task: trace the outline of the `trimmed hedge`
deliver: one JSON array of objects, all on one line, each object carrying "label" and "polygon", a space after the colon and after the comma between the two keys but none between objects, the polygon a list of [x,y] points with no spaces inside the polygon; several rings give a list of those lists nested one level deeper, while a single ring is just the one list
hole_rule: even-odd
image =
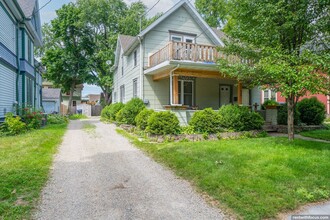
[{"label": "trimmed hedge", "polygon": [[148,124],[148,120],[150,117],[155,111],[151,109],[145,109],[143,110],[137,115],[135,119],[136,125],[139,129],[144,130],[145,130]]},{"label": "trimmed hedge", "polygon": [[164,135],[169,134],[176,134],[180,133],[180,128],[179,121],[175,114],[169,111],[165,111],[161,112],[156,112],[152,114],[148,120],[148,124],[146,130],[148,132],[152,134]]},{"label": "trimmed hedge", "polygon": [[122,112],[118,115],[121,117],[117,118],[116,116],[116,121],[120,123],[125,124],[136,125],[135,119],[138,114],[144,109],[145,109],[145,106],[142,100],[138,98],[134,98],[125,104],[125,106],[117,113]]},{"label": "trimmed hedge", "polygon": [[108,121],[115,121],[116,119],[116,115],[125,105],[123,103],[119,102],[120,103],[114,103],[109,105],[104,108],[103,109],[101,113],[101,118]]},{"label": "trimmed hedge", "polygon": [[189,120],[189,125],[193,127],[194,131],[200,133],[208,133],[213,134],[217,133],[221,131],[220,118],[219,114],[215,112],[212,108],[206,108],[206,109],[199,111],[195,112],[190,121]]},{"label": "trimmed hedge", "polygon": [[306,98],[301,101],[297,103],[297,109],[300,113],[300,119],[302,123],[304,123],[308,125],[318,125],[322,124],[326,117],[325,115],[326,113],[325,107],[323,103],[319,101],[316,97],[309,98],[311,99]]},{"label": "trimmed hedge", "polygon": [[251,112],[248,107],[235,105],[225,105],[220,108],[218,113],[220,117],[220,123],[221,127],[222,127],[229,130],[238,131],[243,131],[256,130],[261,129],[263,124],[264,124],[264,119],[259,114],[255,112]]}]

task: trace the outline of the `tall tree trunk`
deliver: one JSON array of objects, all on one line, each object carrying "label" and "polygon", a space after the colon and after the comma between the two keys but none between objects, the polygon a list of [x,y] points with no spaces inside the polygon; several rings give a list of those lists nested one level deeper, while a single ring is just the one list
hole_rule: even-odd
[{"label": "tall tree trunk", "polygon": [[73,96],[75,88],[75,84],[74,83],[71,85],[69,97],[68,110],[68,114],[71,114],[72,108]]},{"label": "tall tree trunk", "polygon": [[288,116],[287,120],[288,130],[288,138],[290,141],[294,140],[294,113],[295,103],[294,98],[293,96],[289,96],[291,97],[287,98],[287,110]]}]

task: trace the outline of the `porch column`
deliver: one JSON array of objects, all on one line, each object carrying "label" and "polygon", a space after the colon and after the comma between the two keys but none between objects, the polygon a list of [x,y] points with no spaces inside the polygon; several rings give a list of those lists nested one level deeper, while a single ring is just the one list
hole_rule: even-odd
[{"label": "porch column", "polygon": [[176,76],[173,76],[173,104],[179,104],[179,93],[178,82],[178,78],[180,77]]},{"label": "porch column", "polygon": [[237,90],[238,88],[237,93],[237,97],[238,105],[242,105],[242,84],[243,83],[239,82],[238,83]]}]

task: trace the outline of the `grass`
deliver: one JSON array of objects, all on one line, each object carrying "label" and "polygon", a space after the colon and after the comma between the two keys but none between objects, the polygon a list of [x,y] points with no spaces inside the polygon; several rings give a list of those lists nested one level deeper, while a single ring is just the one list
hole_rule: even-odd
[{"label": "grass", "polygon": [[45,184],[48,178],[49,170],[52,162],[53,156],[57,149],[57,147],[61,142],[63,136],[66,130],[66,124],[60,125],[50,125],[44,128],[26,133],[21,135],[10,137],[4,137],[0,138],[0,219],[30,219],[32,210],[35,206],[40,194],[42,188]]},{"label": "grass", "polygon": [[312,138],[326,140],[330,141],[330,130],[313,130],[315,131],[310,131],[302,132],[299,134],[306,137],[310,137]]},{"label": "grass", "polygon": [[295,209],[301,205],[311,202],[329,199],[330,195],[330,144],[299,140],[289,142],[286,138],[272,137],[253,139],[192,142],[184,142],[160,144],[156,144],[141,142],[136,138],[122,130],[118,130],[118,132],[131,139],[134,144],[148,153],[158,161],[163,163],[174,170],[176,174],[190,181],[199,191],[207,193],[242,219],[253,219],[275,218],[279,213]]},{"label": "grass", "polygon": [[72,114],[74,115],[70,115],[69,118],[71,120],[75,120],[85,119],[89,118],[85,115],[81,114]]}]

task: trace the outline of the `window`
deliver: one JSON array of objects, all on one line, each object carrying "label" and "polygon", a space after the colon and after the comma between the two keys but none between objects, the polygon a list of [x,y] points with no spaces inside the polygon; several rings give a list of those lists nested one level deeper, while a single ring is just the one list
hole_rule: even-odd
[{"label": "window", "polygon": [[134,62],[134,67],[138,66],[137,65],[137,52],[135,49],[134,54],[134,58],[133,56]]},{"label": "window", "polygon": [[133,79],[133,98],[136,98],[137,96],[137,78]]},{"label": "window", "polygon": [[275,100],[276,102],[276,92],[272,90],[268,89],[269,90],[264,90],[263,93],[263,102],[267,101],[268,100]]},{"label": "window", "polygon": [[77,105],[76,101],[73,101],[72,104],[73,107],[77,106]]},{"label": "window", "polygon": [[193,95],[194,87],[194,81],[192,80],[179,80],[178,83],[179,83],[178,87],[179,97],[179,103],[183,105],[193,106],[194,94]]},{"label": "window", "polygon": [[123,85],[121,86],[120,87],[120,102],[124,103],[125,101],[125,86]]},{"label": "window", "polygon": [[171,35],[171,41],[181,42],[182,40],[182,36],[176,35]]},{"label": "window", "polygon": [[114,100],[113,100],[115,104],[117,101],[117,92],[114,92],[114,98],[113,96]]},{"label": "window", "polygon": [[28,61],[31,65],[32,63],[32,43],[29,37],[28,39],[28,43],[27,41],[28,45],[27,44],[28,48]]},{"label": "window", "polygon": [[33,101],[33,95],[34,87],[34,83],[33,79],[32,79],[28,77],[26,77],[26,93],[27,101],[27,105],[32,106],[33,106],[34,102]]},{"label": "window", "polygon": [[124,74],[124,57],[122,55],[121,59],[122,57],[122,68],[121,66],[122,72],[122,77]]}]

